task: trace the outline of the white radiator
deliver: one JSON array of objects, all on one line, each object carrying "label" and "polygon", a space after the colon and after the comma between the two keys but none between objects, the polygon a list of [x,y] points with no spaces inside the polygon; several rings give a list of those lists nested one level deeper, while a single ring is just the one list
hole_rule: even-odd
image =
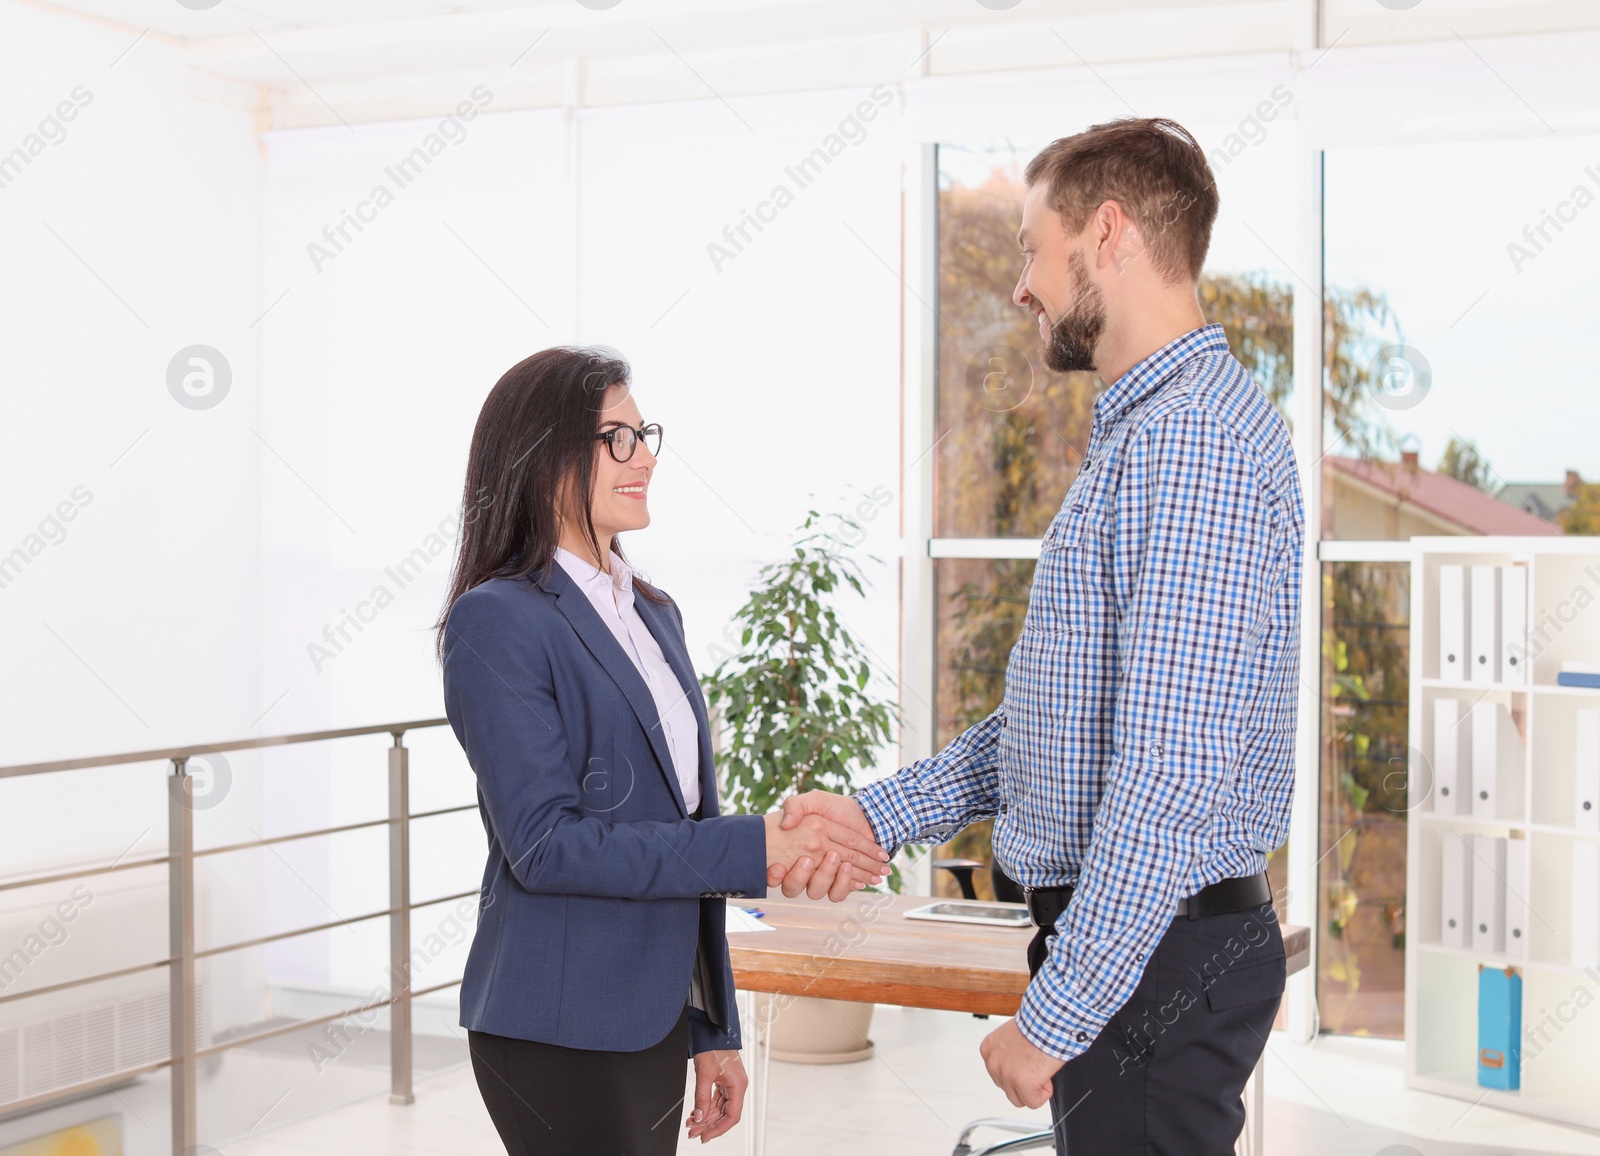
[{"label": "white radiator", "polygon": [[[14,995],[168,956],[166,869],[144,869],[0,893],[0,995]],[[169,969],[161,968],[0,1004],[0,1112],[5,1104],[169,1057]],[[211,1032],[205,960],[197,965],[196,1046],[210,1045]],[[201,928],[207,890],[202,882],[197,888],[196,925]],[[51,869],[36,864],[29,874]]]}]

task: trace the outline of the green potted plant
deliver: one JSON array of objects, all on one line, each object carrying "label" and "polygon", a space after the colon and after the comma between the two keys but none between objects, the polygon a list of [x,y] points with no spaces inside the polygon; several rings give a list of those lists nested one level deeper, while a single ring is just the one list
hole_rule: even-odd
[{"label": "green potted plant", "polygon": [[[847,791],[891,739],[897,708],[874,692],[868,648],[838,619],[832,600],[847,591],[865,597],[862,570],[851,553],[863,532],[851,518],[810,511],[797,530],[791,556],[763,567],[725,637],[740,649],[723,653],[716,668],[702,680],[715,722],[723,796],[730,811],[764,814],[789,795],[814,789]],[[761,1013],[770,1023],[772,1056],[800,1062],[843,1062],[871,1056],[867,1033],[873,1004],[801,997]],[[898,892],[902,883],[898,867],[892,867],[888,884]]]}]

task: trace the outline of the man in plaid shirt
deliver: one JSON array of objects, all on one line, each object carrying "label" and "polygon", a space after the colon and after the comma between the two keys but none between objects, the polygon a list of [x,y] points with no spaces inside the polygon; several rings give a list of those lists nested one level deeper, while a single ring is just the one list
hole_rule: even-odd
[{"label": "man in plaid shirt", "polygon": [[[1025,888],[1038,931],[1029,953],[1033,977],[1017,1016],[986,1037],[981,1050],[991,1076],[1016,1106],[1051,1103],[1060,1147],[1075,1153],[1230,1154],[1245,1121],[1241,1092],[1262,1051],[1285,984],[1285,954],[1264,873],[1267,855],[1284,841],[1289,823],[1297,701],[1303,506],[1289,433],[1267,396],[1229,352],[1221,326],[1205,324],[1196,290],[1219,200],[1203,150],[1171,120],[1126,119],[1055,141],[1029,163],[1020,237],[1023,267],[1013,300],[1037,315],[1046,363],[1057,371],[1096,370],[1104,382],[1080,471],[1044,538],[1023,629],[1010,657],[1002,706],[939,753],[847,797],[815,792],[787,801],[788,823],[811,811],[854,824],[884,847],[947,840],[972,821],[993,817],[995,861]],[[769,877],[788,894],[826,889],[837,868],[804,864]]]}]

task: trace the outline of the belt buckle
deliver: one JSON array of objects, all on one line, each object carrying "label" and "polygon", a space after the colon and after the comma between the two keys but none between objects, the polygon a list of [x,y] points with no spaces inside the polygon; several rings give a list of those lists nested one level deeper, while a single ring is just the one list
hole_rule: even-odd
[{"label": "belt buckle", "polygon": [[1036,929],[1042,926],[1039,922],[1035,907],[1035,888],[1028,886],[1024,886],[1023,891],[1025,904],[1030,918],[1030,922]]},{"label": "belt buckle", "polygon": [[[1041,922],[1038,914],[1039,892],[1044,891],[1052,893],[1058,892],[1059,888],[1038,888],[1023,886],[1024,899],[1029,915],[1031,924],[1036,928],[1053,928],[1056,920],[1052,919],[1047,923]],[[1059,918],[1060,910],[1055,917]]]}]

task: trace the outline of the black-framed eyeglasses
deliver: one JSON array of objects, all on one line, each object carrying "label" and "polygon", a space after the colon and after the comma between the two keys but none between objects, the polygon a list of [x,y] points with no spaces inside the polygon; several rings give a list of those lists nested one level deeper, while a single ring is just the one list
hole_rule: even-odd
[{"label": "black-framed eyeglasses", "polygon": [[624,425],[619,425],[595,435],[595,440],[605,441],[614,460],[624,464],[631,459],[639,443],[643,441],[653,455],[658,455],[662,443],[663,429],[659,423],[651,423],[637,428]]}]

